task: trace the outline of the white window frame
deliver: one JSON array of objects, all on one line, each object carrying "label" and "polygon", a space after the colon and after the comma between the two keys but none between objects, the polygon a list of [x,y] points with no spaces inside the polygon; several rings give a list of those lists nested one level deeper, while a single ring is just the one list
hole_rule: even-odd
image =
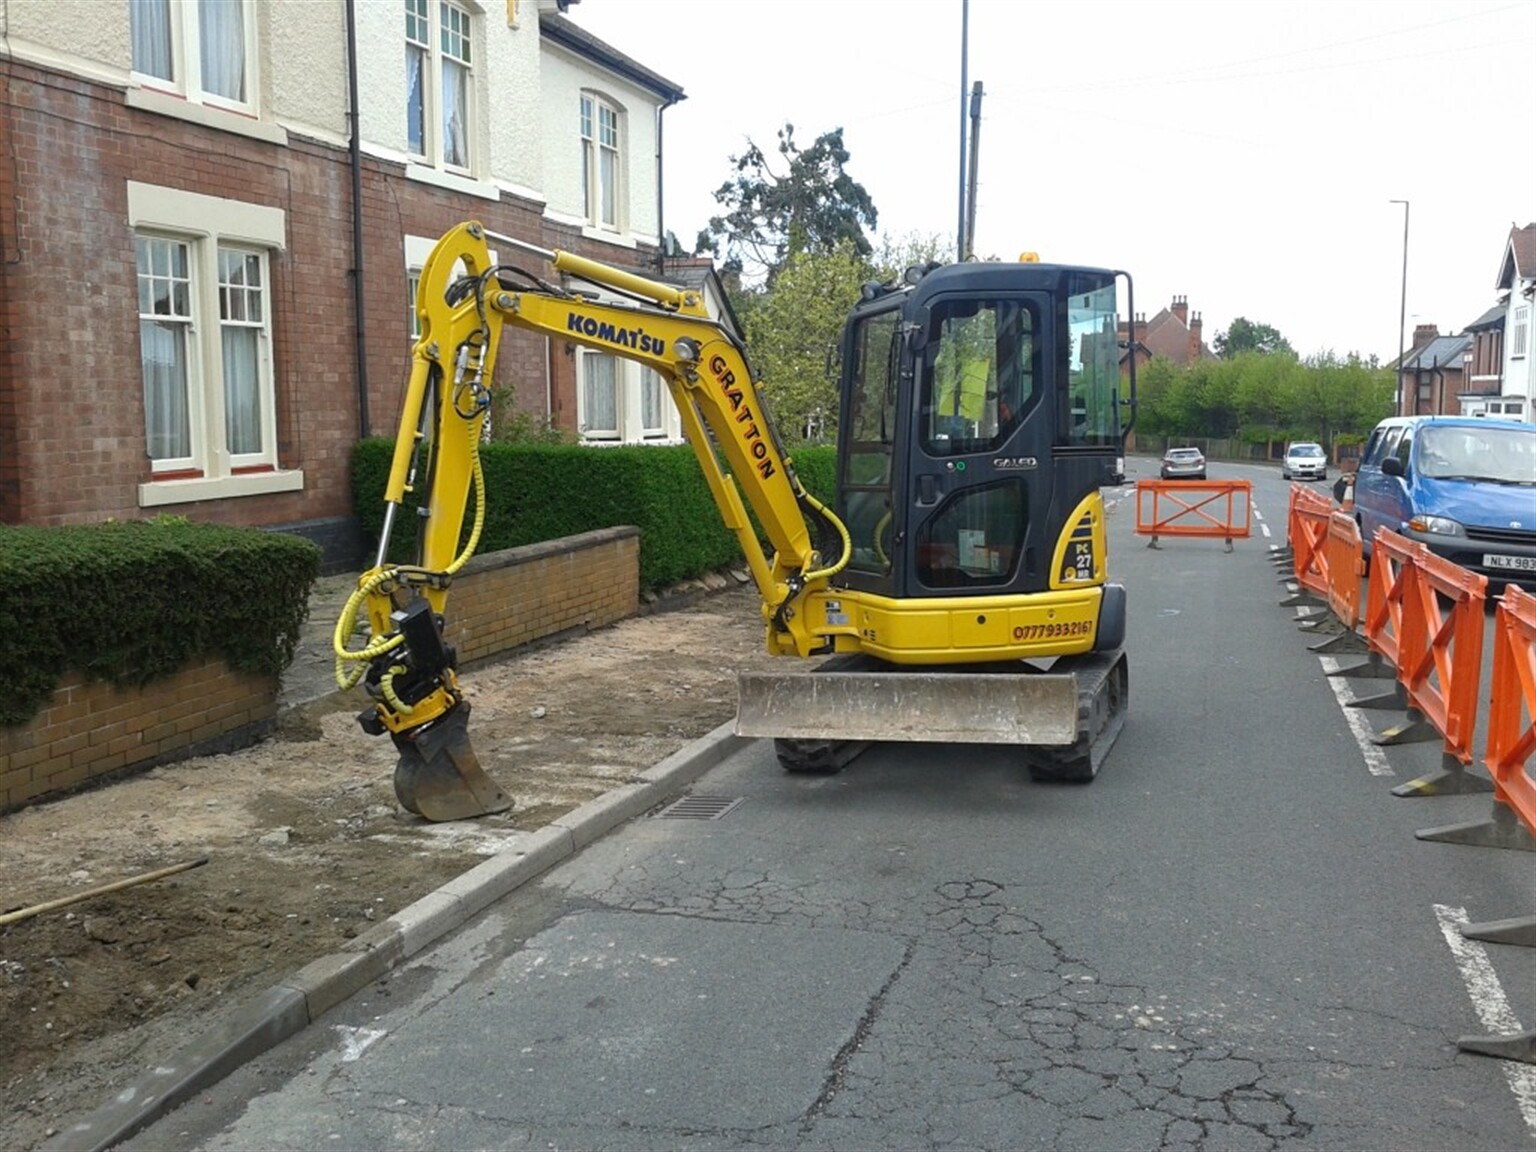
[{"label": "white window frame", "polygon": [[[408,55],[413,46],[422,53],[422,139],[419,151],[411,140],[409,94],[406,105],[406,148],[413,162],[441,172],[472,177],[478,158],[476,134],[477,75],[474,62],[482,55],[477,44],[479,23],[473,10],[450,0],[404,0],[406,24],[402,37]],[[465,69],[463,119],[464,163],[452,162],[446,157],[443,122],[444,59]],[[449,43],[445,45],[444,20],[456,25]]]},{"label": "white window frame", "polygon": [[[285,248],[286,217],[280,209],[128,181],[129,224],[136,237],[184,246],[188,256],[189,314],[186,330],[188,455],[153,460],[150,482],[139,485],[139,505],[145,507],[303,489],[303,471],[281,469],[277,453],[276,387],[272,332],[274,296],[272,281],[273,255]],[[260,450],[241,454],[231,452],[227,431],[227,408],[224,372],[224,334],[226,327],[255,331]],[[225,310],[241,311],[233,297],[240,289],[221,293],[220,252],[256,257],[260,286],[244,290],[244,300],[260,302],[260,316],[252,319],[249,311],[225,319]],[[149,450],[146,408],[146,455]]]},{"label": "white window frame", "polygon": [[152,6],[165,5],[170,35],[169,77],[133,69],[132,78],[142,87],[178,96],[189,103],[252,115],[258,108],[257,94],[260,90],[254,0],[238,0],[241,7],[239,28],[242,39],[243,98],[235,99],[205,89],[201,46],[202,26],[199,0],[130,0],[130,42],[135,13],[146,13]]},{"label": "white window frame", "polygon": [[[577,386],[578,430],[584,442],[619,443],[623,441],[625,400],[624,380],[626,363],[621,357],[578,346],[577,351]],[[593,427],[594,416],[588,397],[589,385],[592,375],[602,365],[609,363],[613,366],[613,399],[614,419],[612,427]]]},{"label": "white window frame", "polygon": [[1511,322],[1511,360],[1522,359],[1526,356],[1528,347],[1530,306],[1521,304],[1512,309]]},{"label": "white window frame", "polygon": [[[589,227],[616,232],[622,232],[628,223],[625,197],[626,117],[624,107],[594,90],[583,90],[580,94],[578,123],[583,191],[583,213]],[[602,160],[605,154],[612,156],[612,172],[610,177],[604,177]],[[611,219],[606,209],[605,195],[612,201]]]},{"label": "white window frame", "polygon": [[[576,346],[576,383],[578,432],[583,443],[598,445],[621,444],[673,444],[682,442],[680,419],[665,380],[651,369],[625,357]],[[614,427],[593,428],[588,400],[589,375],[598,359],[604,357],[614,363]],[[644,393],[647,376],[653,376],[658,393],[657,411],[647,415]]]}]

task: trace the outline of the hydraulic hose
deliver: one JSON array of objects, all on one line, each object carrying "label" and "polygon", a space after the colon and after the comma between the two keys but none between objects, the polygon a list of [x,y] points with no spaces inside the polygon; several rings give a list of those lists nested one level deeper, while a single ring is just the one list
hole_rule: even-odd
[{"label": "hydraulic hose", "polygon": [[[479,450],[479,432],[470,438],[471,464],[476,507],[471,533],[459,555],[439,574],[412,566],[392,566],[378,571],[368,578],[349,596],[333,632],[336,683],[343,691],[352,688],[363,679],[367,671],[366,664],[403,644],[403,637],[396,633],[377,638],[362,649],[348,650],[347,644],[356,630],[357,614],[363,603],[384,585],[397,580],[410,584],[426,583],[435,578],[450,578],[458,573],[475,552],[483,532],[486,503],[485,481]],[[398,701],[387,686],[383,691],[390,706],[402,714],[408,714],[412,710]]]}]

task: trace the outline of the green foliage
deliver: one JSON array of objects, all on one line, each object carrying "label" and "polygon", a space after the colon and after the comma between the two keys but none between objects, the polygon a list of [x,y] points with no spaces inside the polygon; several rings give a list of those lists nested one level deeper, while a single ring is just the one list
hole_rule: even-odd
[{"label": "green foliage", "polygon": [[1153,437],[1237,438],[1249,443],[1311,439],[1328,446],[1366,433],[1391,409],[1393,374],[1353,355],[1342,360],[1329,351],[1299,362],[1294,356],[1249,351],[1223,361],[1203,361],[1185,368],[1158,357],[1138,371],[1138,428]]},{"label": "green foliage", "polygon": [[547,417],[539,417],[515,407],[512,388],[499,388],[493,398],[493,415],[490,434],[493,442],[502,443],[558,444],[571,442],[570,435],[552,425]]},{"label": "green foliage", "polygon": [[1231,359],[1248,352],[1295,355],[1292,347],[1276,329],[1269,325],[1255,322],[1238,316],[1227,330],[1218,334],[1213,345],[1215,351],[1222,359]]},{"label": "green foliage", "polygon": [[764,398],[787,447],[806,441],[814,443],[836,439],[839,399],[835,351],[848,313],[858,301],[860,287],[869,277],[869,268],[851,243],[845,241],[826,253],[799,252],[789,256],[769,291],[758,294],[743,320],[746,341]]},{"label": "green foliage", "polygon": [[871,259],[875,277],[883,283],[897,282],[908,267],[933,263],[944,263],[954,259],[955,245],[952,241],[936,234],[926,234],[913,232],[900,239],[885,235],[881,236],[879,245]]},{"label": "green foliage", "polygon": [[841,127],[824,133],[802,151],[793,139],[794,125],[787,123],[778,132],[777,151],[782,170],[778,172],[760,147],[749,139],[744,154],[729,158],[736,174],[714,193],[725,213],[712,218],[697,238],[696,251],[720,257],[725,274],[765,275],[771,280],[789,257],[800,252],[825,252],[849,243],[860,256],[872,250],[863,228],[875,228],[878,213],[867,191],[844,171],[850,156],[843,143]]},{"label": "green foliage", "polygon": [[829,507],[833,506],[836,496],[837,478],[835,446],[805,446],[793,453],[793,465],[802,485],[808,493]]},{"label": "green foliage", "polygon": [[306,539],[255,529],[191,523],[176,516],[153,520],[74,527],[0,526],[0,576],[6,591],[0,602],[0,634],[6,637],[0,656],[0,680],[7,688],[0,706],[0,724],[15,725],[30,719],[51,695],[61,675],[72,667],[118,685],[141,685],[174,673],[195,658],[221,654],[235,670],[277,676],[291,662],[308,609],[308,594],[320,568],[320,550]]},{"label": "green foliage", "polygon": [[[487,510],[479,552],[497,551],[609,527],[632,525],[641,529],[640,581],[644,588],[656,588],[742,559],[737,538],[724,527],[690,446],[625,446],[609,448],[523,443],[482,447],[481,460],[487,488]],[[382,529],[385,489],[394,441],[380,438],[360,442],[353,451],[353,486],[355,510],[364,531],[376,540]],[[417,518],[412,504],[397,515],[389,556],[396,563],[415,560]],[[473,517],[466,515],[466,536]]]}]

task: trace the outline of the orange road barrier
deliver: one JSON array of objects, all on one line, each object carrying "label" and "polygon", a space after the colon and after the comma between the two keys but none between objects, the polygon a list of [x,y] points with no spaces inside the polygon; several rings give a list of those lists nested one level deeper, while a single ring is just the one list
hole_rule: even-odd
[{"label": "orange road barrier", "polygon": [[1353,633],[1360,623],[1361,578],[1364,574],[1363,545],[1359,527],[1348,512],[1335,511],[1330,514],[1324,551],[1327,580],[1326,594],[1329,606],[1346,631]]},{"label": "orange road barrier", "polygon": [[1328,501],[1299,485],[1294,485],[1289,514],[1288,534],[1293,552],[1293,572],[1296,583],[1316,597],[1326,599],[1329,585],[1326,544],[1332,507]]},{"label": "orange road barrier", "polygon": [[1423,640],[1412,655],[1399,660],[1399,680],[1408,692],[1409,723],[1376,737],[1377,744],[1393,744],[1442,737],[1442,770],[1392,789],[1395,796],[1412,796],[1492,791],[1492,783],[1480,777],[1468,776],[1462,769],[1471,762],[1483,649],[1486,579],[1419,546],[1411,560],[1417,570],[1403,601],[1404,615],[1416,618],[1412,628]]},{"label": "orange road barrier", "polygon": [[[1494,805],[1491,819],[1417,831],[1417,839],[1536,852],[1536,782],[1530,773],[1536,766],[1536,598],[1509,584],[1495,611],[1492,686],[1485,764],[1494,780]],[[1514,1034],[1460,1037],[1459,1050],[1536,1065],[1536,1029]],[[1497,943],[1536,946],[1536,915],[1461,926],[1464,937]]]},{"label": "orange road barrier", "polygon": [[1529,772],[1536,758],[1536,596],[1509,584],[1495,612],[1493,674],[1486,765],[1496,781],[1496,799],[1518,814],[1528,833],[1536,833],[1536,782]]},{"label": "orange road barrier", "polygon": [[1423,641],[1422,631],[1415,633],[1415,625],[1422,626],[1422,619],[1404,612],[1404,604],[1408,600],[1417,569],[1416,555],[1425,550],[1423,546],[1382,527],[1373,538],[1373,552],[1369,575],[1364,631],[1368,647],[1396,669],[1414,660]]},{"label": "orange road barrier", "polygon": [[[1492,822],[1473,822],[1417,832],[1418,838],[1536,851],[1536,782],[1529,773],[1536,764],[1536,597],[1510,584],[1495,611],[1491,704],[1484,764],[1494,779],[1494,809]],[[1536,919],[1532,919],[1531,939],[1520,941],[1536,946]]]},{"label": "orange road barrier", "polygon": [[1136,485],[1137,507],[1136,534],[1152,536],[1148,548],[1158,549],[1158,536],[1225,538],[1227,552],[1231,552],[1233,537],[1248,538],[1251,534],[1251,482],[1247,480],[1138,480]]}]

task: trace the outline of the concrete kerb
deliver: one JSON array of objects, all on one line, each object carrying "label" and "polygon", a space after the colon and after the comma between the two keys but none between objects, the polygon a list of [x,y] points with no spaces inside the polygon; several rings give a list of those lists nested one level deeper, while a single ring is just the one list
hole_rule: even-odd
[{"label": "concrete kerb", "polygon": [[316,1021],[326,1012],[504,896],[694,781],[751,741],[735,734],[729,721],[640,774],[638,782],[607,792],[509,847],[349,942],[342,950],[317,959],[246,1004],[165,1064],[159,1065],[89,1115],[65,1127],[41,1146],[38,1152],[70,1152],[108,1149],[135,1134],[238,1068]]}]

